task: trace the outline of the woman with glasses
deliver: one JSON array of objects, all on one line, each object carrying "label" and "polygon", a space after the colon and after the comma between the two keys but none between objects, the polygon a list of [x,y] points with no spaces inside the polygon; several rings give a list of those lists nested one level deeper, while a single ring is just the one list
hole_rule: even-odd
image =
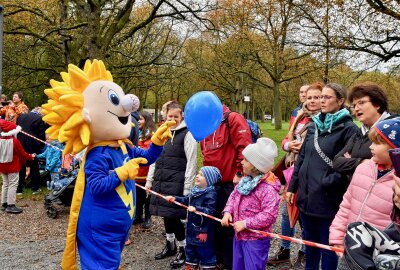
[{"label": "woman with glasses", "polygon": [[[344,105],[346,98],[346,89],[341,85],[334,83],[329,83],[323,89],[320,97],[321,113],[312,118],[313,124],[309,127],[295,164],[294,172],[285,198],[289,204],[293,203],[294,193],[298,192],[296,204],[300,211],[300,217],[304,232],[304,240],[325,244],[329,245],[329,228],[335,216],[348,185],[347,177],[340,174],[333,169],[332,160],[357,130],[356,126],[353,122],[349,112]],[[334,252],[322,249],[306,246],[306,262],[305,269],[319,269],[320,263],[323,270],[337,269],[338,258]]]},{"label": "woman with glasses", "polygon": [[372,155],[370,149],[371,142],[368,137],[368,133],[371,127],[380,121],[389,118],[394,117],[387,112],[388,108],[388,101],[386,95],[383,91],[377,84],[370,82],[366,82],[355,85],[351,90],[348,99],[348,101],[352,104],[350,107],[354,115],[363,124],[354,135],[350,139],[346,145],[336,156],[333,161],[333,166],[336,171],[342,174],[348,175],[350,180],[357,166],[366,159],[370,159]]}]

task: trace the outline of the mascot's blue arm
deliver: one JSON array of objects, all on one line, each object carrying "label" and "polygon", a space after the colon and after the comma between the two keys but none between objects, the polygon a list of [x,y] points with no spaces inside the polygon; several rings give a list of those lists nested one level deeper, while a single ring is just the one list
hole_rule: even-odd
[{"label": "mascot's blue arm", "polygon": [[163,146],[158,146],[151,143],[148,149],[147,150],[141,149],[143,148],[133,147],[132,149],[134,158],[135,157],[143,157],[147,159],[148,163],[140,166],[148,166],[155,162],[161,153],[163,149]]}]

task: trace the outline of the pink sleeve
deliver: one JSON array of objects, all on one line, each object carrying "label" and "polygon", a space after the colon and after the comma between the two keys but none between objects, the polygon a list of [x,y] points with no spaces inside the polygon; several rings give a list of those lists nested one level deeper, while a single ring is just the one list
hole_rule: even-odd
[{"label": "pink sleeve", "polygon": [[235,188],[233,192],[230,195],[227,202],[225,207],[223,211],[224,214],[224,212],[228,212],[232,214],[233,214],[234,210],[234,207],[235,203],[240,195],[239,194],[236,188]]},{"label": "pink sleeve", "polygon": [[342,203],[340,204],[340,208],[335,217],[330,227],[329,242],[330,245],[344,245],[344,239],[345,233],[348,223],[348,217],[350,210],[351,200],[352,194],[351,196],[351,191],[353,186],[351,182],[345,194],[344,194]]},{"label": "pink sleeve", "polygon": [[261,199],[261,205],[262,203],[261,209],[264,209],[254,216],[246,219],[246,228],[251,229],[261,229],[266,227],[275,223],[278,215],[278,211],[280,199],[278,192],[270,185],[266,185],[264,195]]}]

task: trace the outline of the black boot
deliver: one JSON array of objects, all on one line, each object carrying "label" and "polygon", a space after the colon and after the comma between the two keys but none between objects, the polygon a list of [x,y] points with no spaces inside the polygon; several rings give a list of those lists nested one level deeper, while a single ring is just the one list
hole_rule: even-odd
[{"label": "black boot", "polygon": [[185,263],[186,260],[185,249],[184,247],[179,247],[178,253],[177,254],[175,258],[170,264],[172,268],[178,268],[182,267]]},{"label": "black boot", "polygon": [[5,211],[8,205],[7,203],[3,203],[1,206],[0,210],[3,211]]},{"label": "black boot", "polygon": [[282,263],[290,262],[290,249],[285,249],[282,247],[280,247],[280,249],[276,254],[269,258],[268,259],[267,265],[274,265]]},{"label": "black boot", "polygon": [[152,222],[151,217],[149,218],[146,217],[143,224],[142,223],[142,228],[146,229],[150,229],[152,226]]},{"label": "black boot", "polygon": [[175,240],[174,242],[166,241],[166,244],[162,251],[160,253],[156,254],[154,258],[157,260],[163,259],[167,257],[172,256],[176,254],[177,250],[175,243]]},{"label": "black boot", "polygon": [[14,205],[8,205],[6,209],[5,208],[5,212],[9,213],[18,214],[22,212],[23,211],[22,209],[17,207]]}]

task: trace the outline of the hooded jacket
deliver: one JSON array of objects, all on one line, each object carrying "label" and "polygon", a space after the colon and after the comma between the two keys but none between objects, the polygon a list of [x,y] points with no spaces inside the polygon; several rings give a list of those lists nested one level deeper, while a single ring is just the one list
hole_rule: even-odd
[{"label": "hooded jacket", "polygon": [[[46,162],[46,170],[49,172],[53,173],[57,173],[61,167],[62,161],[62,155],[61,151],[50,146],[46,146],[45,151],[37,156],[37,158],[45,158]],[[60,149],[64,149],[64,147],[59,141],[55,140],[50,143],[51,145]]]},{"label": "hooded jacket", "polygon": [[248,124],[243,116],[235,112],[231,112],[227,106],[223,105],[223,120],[217,130],[212,134],[207,137],[200,143],[203,156],[203,166],[215,166],[220,170],[222,177],[222,183],[227,182],[232,182],[237,171],[242,171],[242,167],[241,162],[243,159],[242,151],[247,145],[252,143],[251,133]]},{"label": "hooded jacket", "polygon": [[[253,190],[247,195],[240,194],[236,186],[229,198],[223,211],[231,214],[233,218],[233,222],[244,220],[247,229],[254,229],[268,232],[272,232],[272,226],[276,221],[278,213],[279,203],[280,199],[279,192],[281,185],[279,179],[271,173],[264,176]],[[255,240],[267,237],[247,230],[244,230],[235,234],[237,240]],[[271,174],[274,180],[273,182],[267,181],[265,180],[271,176]]]},{"label": "hooded jacket", "polygon": [[[316,126],[313,122],[308,129],[307,134],[302,146],[296,162],[292,178],[289,186],[288,191],[294,193],[298,190],[298,195],[296,204],[302,213],[312,216],[326,218],[333,218],[337,212],[343,196],[349,184],[348,177],[337,172],[323,160],[317,151],[314,142],[314,137]],[[346,115],[331,127],[331,132],[325,130],[319,133],[317,141],[322,151],[331,161],[335,156],[344,146],[353,134],[357,131],[357,127],[352,121],[351,116]]]}]

